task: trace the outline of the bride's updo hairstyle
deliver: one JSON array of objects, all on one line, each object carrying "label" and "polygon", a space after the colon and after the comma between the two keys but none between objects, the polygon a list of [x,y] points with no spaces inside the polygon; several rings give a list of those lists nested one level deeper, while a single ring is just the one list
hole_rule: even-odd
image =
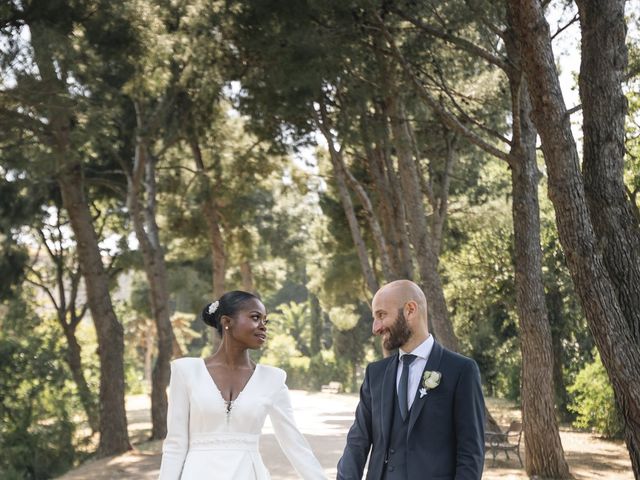
[{"label": "bride's updo hairstyle", "polygon": [[221,296],[220,299],[205,306],[202,312],[202,319],[206,324],[215,328],[222,337],[223,332],[223,328],[221,320],[222,316],[234,317],[239,310],[241,310],[245,302],[252,299],[261,300],[258,296],[248,292],[236,290],[230,291]]}]

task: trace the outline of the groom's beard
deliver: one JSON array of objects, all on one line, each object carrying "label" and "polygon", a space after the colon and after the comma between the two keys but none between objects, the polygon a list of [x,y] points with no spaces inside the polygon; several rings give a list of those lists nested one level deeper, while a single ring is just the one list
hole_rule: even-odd
[{"label": "groom's beard", "polygon": [[408,341],[412,334],[407,321],[403,314],[403,309],[399,309],[396,320],[388,330],[388,336],[383,340],[383,345],[386,350],[394,350],[405,344]]}]

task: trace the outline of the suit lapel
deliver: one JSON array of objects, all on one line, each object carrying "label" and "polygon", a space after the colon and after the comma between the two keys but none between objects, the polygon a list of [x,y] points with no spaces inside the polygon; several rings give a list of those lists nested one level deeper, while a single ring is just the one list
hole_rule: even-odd
[{"label": "suit lapel", "polygon": [[398,353],[391,357],[386,366],[381,391],[381,422],[383,438],[383,443],[386,452],[388,445],[392,425],[394,410],[396,390],[396,381],[398,362]]},{"label": "suit lapel", "polygon": [[[414,399],[410,413],[408,431],[409,436],[415,424],[420,413],[429,398],[429,394],[422,398],[420,398],[419,389],[421,388],[422,380],[422,374],[421,376],[421,380],[418,386],[418,390]],[[438,371],[443,352],[442,346],[438,343],[434,342],[433,347],[423,371],[434,371]]]}]

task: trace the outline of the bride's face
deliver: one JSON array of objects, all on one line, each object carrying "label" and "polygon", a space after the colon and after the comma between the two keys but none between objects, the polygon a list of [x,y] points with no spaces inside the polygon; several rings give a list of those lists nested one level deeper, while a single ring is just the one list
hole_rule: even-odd
[{"label": "bride's face", "polygon": [[257,299],[248,299],[242,306],[242,307],[231,320],[229,326],[229,330],[224,331],[235,341],[245,345],[251,349],[257,349],[263,346],[267,337],[267,325],[268,321],[265,306]]}]

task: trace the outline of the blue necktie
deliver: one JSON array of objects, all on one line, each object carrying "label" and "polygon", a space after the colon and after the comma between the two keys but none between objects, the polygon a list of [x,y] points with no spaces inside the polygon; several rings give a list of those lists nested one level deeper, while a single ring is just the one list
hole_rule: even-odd
[{"label": "blue necktie", "polygon": [[410,365],[415,359],[417,355],[405,354],[400,358],[403,363],[403,367],[398,388],[398,398],[399,406],[403,421],[406,420],[408,413],[408,381]]}]

